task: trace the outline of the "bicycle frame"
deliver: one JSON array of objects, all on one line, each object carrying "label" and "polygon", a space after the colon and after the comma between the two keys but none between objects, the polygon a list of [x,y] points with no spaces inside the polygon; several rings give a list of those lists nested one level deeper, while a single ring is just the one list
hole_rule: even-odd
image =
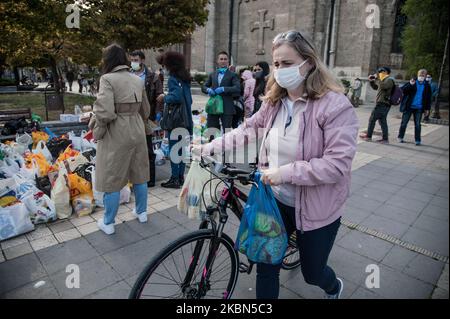
[{"label": "bicycle frame", "polygon": [[[243,208],[238,199],[242,199],[245,203],[249,197],[235,186],[233,179],[227,179],[228,187],[227,183],[223,190],[217,208],[207,208],[206,219],[201,222],[199,229],[207,229],[209,224],[211,224],[212,229],[216,236],[210,245],[208,255],[202,275],[202,278],[198,287],[199,297],[204,295],[209,287],[209,278],[219,246],[224,227],[228,219],[228,215],[226,210],[229,206],[235,215],[241,220],[243,213]],[[193,276],[198,263],[204,242],[199,240],[196,245],[194,251],[185,279],[181,286],[183,292],[184,294],[186,288],[188,288]],[[217,224],[213,217],[217,209],[219,213],[219,223]]]},{"label": "bicycle frame", "polygon": [[[233,177],[226,177],[222,180],[226,186],[222,191],[220,199],[216,207],[207,207],[206,218],[200,223],[199,230],[206,229],[211,225],[212,230],[215,235],[211,241],[205,265],[202,271],[202,277],[198,285],[197,289],[192,288],[192,292],[186,291],[190,286],[191,281],[199,262],[200,255],[203,249],[204,241],[198,241],[195,247],[193,255],[185,278],[181,286],[183,292],[189,296],[194,297],[201,298],[206,295],[209,288],[209,279],[212,269],[219,247],[224,227],[228,219],[227,208],[230,208],[239,220],[243,218],[244,210],[242,205],[239,201],[247,202],[248,196],[235,186],[235,180],[239,180],[239,178]],[[254,263],[248,259],[249,265],[239,262],[239,272],[251,273]],[[296,247],[296,237],[294,232],[289,238],[289,247]],[[217,223],[214,218],[214,214],[218,211],[219,215],[219,222]],[[286,254],[285,258],[295,253],[296,251]]]}]

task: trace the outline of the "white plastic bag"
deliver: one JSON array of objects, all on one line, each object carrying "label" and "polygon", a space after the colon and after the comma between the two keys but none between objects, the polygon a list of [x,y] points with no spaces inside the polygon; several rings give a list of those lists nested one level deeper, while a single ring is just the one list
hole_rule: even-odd
[{"label": "white plastic bag", "polygon": [[13,175],[19,174],[25,178],[27,180],[35,180],[36,176],[39,176],[39,169],[35,159],[32,159],[31,164],[32,162],[31,168],[27,168],[26,166],[23,167],[16,173]]},{"label": "white plastic bag", "polygon": [[94,211],[95,207],[95,202],[93,196],[89,194],[81,194],[73,199],[72,201],[72,205],[75,215],[76,213],[78,217],[86,216],[90,214]]},{"label": "white plastic bag", "polygon": [[[97,191],[96,186],[95,166],[91,166],[85,169],[87,170],[85,171],[91,173],[92,185],[93,194],[95,205],[100,207],[104,207],[103,196],[104,196],[104,192]],[[131,190],[129,185],[126,185],[120,192],[120,204],[127,203],[131,202],[130,201],[131,195]]]},{"label": "white plastic bag", "polygon": [[5,207],[0,209],[0,241],[17,236],[30,231],[34,230],[34,226],[30,220],[29,213],[24,203],[18,203],[11,206]]},{"label": "white plastic bag", "polygon": [[131,202],[130,201],[131,194],[131,190],[129,185],[126,185],[120,192],[120,204],[127,203]]},{"label": "white plastic bag", "polygon": [[104,207],[103,203],[103,199],[104,193],[96,190],[95,175],[95,166],[91,166],[87,168],[86,167],[86,172],[89,172],[91,175],[92,186],[94,201],[97,206]]},{"label": "white plastic bag", "polygon": [[45,194],[39,190],[35,189],[30,191],[22,196],[21,200],[26,206],[30,213],[31,220],[34,224],[45,223],[56,220],[56,210],[55,203]]},{"label": "white plastic bag", "polygon": [[70,192],[69,187],[68,174],[66,169],[63,165],[59,170],[58,176],[52,186],[51,194],[51,198],[55,204],[56,212],[58,219],[64,219],[70,217],[72,213],[72,208],[70,204]]},{"label": "white plastic bag", "polygon": [[155,165],[160,166],[164,165],[165,163],[165,157],[163,151],[159,148],[155,146],[154,149],[154,153],[156,157],[155,158]]},{"label": "white plastic bag", "polygon": [[27,194],[31,191],[32,191],[36,192],[40,190],[36,187],[35,180],[36,179],[28,179],[24,176],[20,174],[17,174],[13,177],[16,183],[16,192],[17,198],[21,199]]},{"label": "white plastic bag", "polygon": [[17,165],[13,166],[8,165],[6,160],[4,161],[0,161],[1,166],[0,167],[0,172],[8,178],[12,178],[18,172],[17,167]]},{"label": "white plastic bag", "polygon": [[26,133],[22,134],[23,135],[16,134],[16,142],[19,144],[26,145],[27,149],[29,145],[33,144],[33,141],[32,136]]},{"label": "white plastic bag", "polygon": [[33,142],[32,138],[29,134],[25,133],[21,135],[17,134],[16,135],[16,140],[17,144],[21,146],[21,150],[20,154],[24,154],[28,149],[29,151],[29,146],[33,144]]},{"label": "white plastic bag", "polygon": [[82,151],[82,137],[80,136],[76,136],[74,132],[73,131],[68,133],[68,139],[72,141],[72,145],[73,149],[77,150],[78,151]]},{"label": "white plastic bag", "polygon": [[16,192],[17,184],[15,179],[13,178],[8,178],[4,179],[0,179],[0,197],[3,195],[8,193],[12,191]]},{"label": "white plastic bag", "polygon": [[44,141],[42,140],[40,140],[33,151],[34,154],[37,154],[42,153],[42,154],[49,163],[51,163],[53,162],[53,158]]},{"label": "white plastic bag", "polygon": [[71,157],[64,161],[64,164],[69,173],[73,173],[76,169],[77,167],[86,163],[88,163],[88,161],[86,157],[81,154],[74,157]]},{"label": "white plastic bag", "polygon": [[191,166],[183,184],[179,197],[177,208],[179,211],[187,215],[191,219],[201,219],[203,215],[206,211],[206,207],[210,204],[212,200],[209,191],[206,195],[206,188],[210,189],[214,192],[217,182],[209,183],[205,188],[205,194],[206,206],[204,205],[202,197],[203,186],[211,179],[210,173],[201,167],[198,161],[192,161]]},{"label": "white plastic bag", "polygon": [[20,155],[24,154],[28,149],[28,146],[14,142],[13,141],[10,145],[10,147],[12,150],[14,152]]},{"label": "white plastic bag", "polygon": [[96,149],[96,145],[95,143],[88,140],[84,137],[86,136],[88,132],[84,131],[81,132],[81,137],[82,139],[81,144],[82,150],[83,152],[92,149]]}]

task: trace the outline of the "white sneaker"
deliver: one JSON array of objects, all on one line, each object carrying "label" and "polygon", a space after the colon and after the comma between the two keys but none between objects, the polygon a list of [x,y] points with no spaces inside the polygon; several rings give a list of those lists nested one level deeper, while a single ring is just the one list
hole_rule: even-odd
[{"label": "white sneaker", "polygon": [[340,299],[343,289],[344,285],[342,279],[338,278],[337,278],[339,285],[339,289],[338,293],[334,294],[335,295],[325,294],[325,299]]},{"label": "white sneaker", "polygon": [[146,223],[148,219],[147,216],[147,212],[143,212],[139,214],[136,213],[135,208],[132,213],[138,218],[139,222],[144,223]]},{"label": "white sneaker", "polygon": [[97,221],[97,225],[101,231],[102,230],[105,234],[109,235],[114,234],[115,231],[114,224],[105,225],[104,222],[103,218],[101,218]]}]

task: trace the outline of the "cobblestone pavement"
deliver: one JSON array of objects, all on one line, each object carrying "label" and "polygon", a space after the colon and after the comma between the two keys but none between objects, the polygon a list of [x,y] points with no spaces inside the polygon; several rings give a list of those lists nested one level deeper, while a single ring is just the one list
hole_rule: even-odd
[{"label": "cobblestone pavement", "polygon": [[[448,298],[449,206],[448,187],[449,130],[446,126],[423,125],[423,146],[416,147],[414,143],[412,121],[407,131],[406,139],[410,143],[400,144],[395,141],[399,126],[398,109],[393,108],[389,118],[391,144],[384,145],[359,141],[357,154],[353,167],[351,195],[347,202],[342,224],[328,263],[345,282],[343,298]],[[0,298],[126,298],[138,274],[152,256],[171,241],[198,227],[198,222],[191,220],[176,210],[178,191],[157,187],[149,190],[148,223],[143,225],[136,221],[131,212],[134,207],[133,201],[120,207],[116,224],[116,234],[107,236],[97,230],[95,221],[103,216],[103,211],[98,209],[91,215],[38,226],[35,231],[0,243]],[[301,270],[281,271],[281,298],[322,298],[322,291],[303,282]],[[233,298],[255,298],[255,271],[250,275],[240,274]],[[66,267],[70,264],[77,264],[80,268],[80,289],[70,289],[66,287]],[[366,286],[367,270],[368,265],[377,265],[380,271],[380,287],[371,289]],[[372,106],[357,108],[362,130],[366,127]],[[232,238],[236,236],[239,223],[235,218],[230,218],[225,230]],[[169,176],[170,166],[158,167],[157,178],[160,182]],[[204,97],[193,97],[198,106],[203,103]]]}]

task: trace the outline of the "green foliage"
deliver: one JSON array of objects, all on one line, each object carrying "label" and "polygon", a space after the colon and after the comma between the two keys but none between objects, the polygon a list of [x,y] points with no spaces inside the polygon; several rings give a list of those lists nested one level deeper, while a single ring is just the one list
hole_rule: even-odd
[{"label": "green foliage", "polygon": [[[5,110],[25,108],[31,108],[31,112],[39,116],[43,119],[45,119],[45,102],[44,93],[36,93],[3,93],[1,96],[0,110]],[[74,114],[74,105],[92,105],[96,101],[94,97],[82,95],[66,93],[64,96],[65,113]],[[61,111],[49,111],[49,120],[59,120]]]},{"label": "green foliage", "polygon": [[75,2],[71,0],[2,0],[0,4],[0,39],[0,56],[6,56],[6,63],[13,66],[23,66],[37,64],[42,65],[43,58],[51,66],[64,59],[69,59],[74,63],[80,64],[84,63],[91,66],[98,66],[101,59],[101,48],[114,41],[119,43],[128,50],[159,47],[184,41],[187,35],[192,34],[197,26],[203,26],[207,19],[208,13],[206,6],[209,0],[107,0],[83,0],[83,4],[80,8],[80,29],[70,29],[66,27],[66,18],[70,13],[66,13],[66,6]]},{"label": "green foliage", "polygon": [[141,0],[114,0],[110,1],[96,0],[90,0],[91,5],[102,12],[97,13],[97,23],[102,29],[104,38],[107,42],[116,41],[128,50],[147,48],[155,48],[182,42],[186,39],[187,36],[193,33],[197,26],[203,26],[207,19],[208,13],[206,6],[209,0],[155,0],[151,1]]},{"label": "green foliage", "polygon": [[407,0],[401,11],[407,16],[408,22],[402,37],[402,46],[405,56],[405,63],[409,75],[416,75],[418,70],[424,68],[437,77],[442,61],[449,24],[448,12],[449,8],[449,4],[448,0]]},{"label": "green foliage", "polygon": [[208,75],[204,73],[196,73],[193,78],[194,80],[195,81],[201,85],[203,85],[206,81],[208,77]]},{"label": "green foliage", "polygon": [[15,80],[11,79],[0,79],[0,86],[15,86]]},{"label": "green foliage", "polygon": [[343,85],[345,88],[349,88],[351,85],[350,81],[349,81],[345,79],[341,79],[341,81]]}]

